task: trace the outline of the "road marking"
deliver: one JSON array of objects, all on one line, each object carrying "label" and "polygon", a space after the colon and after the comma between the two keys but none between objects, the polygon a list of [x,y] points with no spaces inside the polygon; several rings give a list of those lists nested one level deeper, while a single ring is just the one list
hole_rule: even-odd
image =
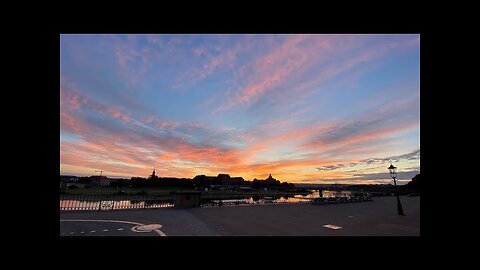
[{"label": "road marking", "polygon": [[328,225],[324,225],[323,227],[336,230],[341,229],[342,227],[330,224],[326,224]]},{"label": "road marking", "polygon": [[159,224],[149,224],[147,225],[143,225],[135,226],[131,228],[131,231],[136,232],[151,232],[153,231],[162,236],[167,236],[159,229],[163,226]]},{"label": "road marking", "polygon": [[[145,226],[145,224],[143,224],[135,222],[128,221],[112,220],[85,220],[80,219],[76,220],[60,220],[60,222],[106,222],[119,223],[123,223],[137,225],[134,227],[141,226]],[[166,234],[160,230],[158,229],[154,229],[153,232],[154,232],[161,236],[166,236]],[[161,228],[161,225],[160,226]]]},{"label": "road marking", "polygon": [[167,235],[158,229],[157,229],[153,231],[155,232],[161,236],[165,236]]},{"label": "road marking", "polygon": [[349,218],[353,218],[353,216],[348,216]]},{"label": "road marking", "polygon": [[83,232],[79,232],[82,234],[86,233],[82,231]]},{"label": "road marking", "polygon": [[89,232],[94,233],[97,231],[93,230]]},{"label": "road marking", "polygon": [[79,219],[77,220],[60,220],[60,222],[107,222],[120,223],[124,223],[138,225],[144,225],[144,224],[133,222],[128,221],[110,220],[85,220]]},{"label": "road marking", "polygon": [[137,232],[150,232],[154,230],[159,229],[163,226],[159,224],[150,224],[148,225],[142,225],[136,226],[132,228],[132,231]]},{"label": "road marking", "polygon": [[110,231],[107,229],[102,230],[105,232],[106,232]]},{"label": "road marking", "polygon": [[120,229],[116,229],[119,231],[123,231],[123,228],[118,228]]},{"label": "road marking", "polygon": [[70,234],[74,234],[74,232],[70,232]]}]

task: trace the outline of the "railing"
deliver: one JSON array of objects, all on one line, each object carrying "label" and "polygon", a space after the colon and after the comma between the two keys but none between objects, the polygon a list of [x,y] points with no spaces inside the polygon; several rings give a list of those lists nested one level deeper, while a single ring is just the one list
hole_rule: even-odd
[{"label": "railing", "polygon": [[130,209],[141,209],[158,208],[173,207],[173,195],[163,195],[159,196],[151,195],[138,195],[134,194],[118,195],[90,195],[68,194],[60,196],[60,211],[67,211],[90,210],[107,210]]},{"label": "railing", "polygon": [[[301,195],[297,193],[259,193],[237,194],[233,193],[227,194],[223,193],[205,193],[201,195],[201,206],[223,206],[246,205],[267,204],[276,203],[274,204],[293,203],[300,203],[311,202],[312,197],[297,197],[294,195]],[[294,198],[295,197],[296,201],[291,201],[286,198]]]},{"label": "railing", "polygon": [[[127,194],[103,195],[91,195],[69,194],[62,194],[60,197],[60,211],[105,210],[136,209],[167,208],[174,206],[174,194],[153,195]],[[201,193],[201,206],[220,206],[248,204],[278,203],[280,197],[293,197],[293,194],[276,194],[254,193],[244,194],[206,193]],[[309,203],[321,205],[328,204],[333,204],[370,201],[372,200],[370,196],[352,196],[350,197],[332,197],[314,198],[310,197],[296,198],[298,203]]]},{"label": "railing", "polygon": [[244,199],[252,197],[273,197],[277,198],[284,197],[292,197],[295,195],[299,195],[299,193],[244,193],[240,194],[232,193],[217,193],[213,192],[211,193],[202,193],[201,196],[202,199]]},{"label": "railing", "polygon": [[371,196],[353,196],[351,197],[340,197],[320,198],[316,198],[312,200],[312,203],[316,205],[335,204],[345,203],[362,202],[372,201],[372,200]]}]

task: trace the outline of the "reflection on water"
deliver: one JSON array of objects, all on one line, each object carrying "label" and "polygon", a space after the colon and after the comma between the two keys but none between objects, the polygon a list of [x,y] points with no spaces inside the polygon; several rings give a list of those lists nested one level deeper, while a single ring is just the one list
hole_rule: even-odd
[{"label": "reflection on water", "polygon": [[322,196],[319,197],[323,197],[325,198],[340,197],[348,197],[352,196],[352,192],[350,191],[346,191],[342,190],[336,191],[324,190],[320,192],[322,192]]},{"label": "reflection on water", "polygon": [[[206,200],[202,203],[202,206],[226,206],[249,205],[266,204],[279,203],[291,203],[310,202],[312,198],[304,197],[275,196],[269,197],[263,197],[254,196],[244,199],[236,199]],[[300,196],[302,195],[297,195]]]},{"label": "reflection on water", "polygon": [[202,206],[228,206],[247,205],[266,204],[297,203],[310,203],[313,199],[322,197],[326,198],[341,197],[349,197],[353,194],[351,191],[340,191],[318,190],[310,190],[311,194],[303,195],[298,194],[289,196],[288,195],[276,196],[261,196],[257,195],[251,196],[245,199],[226,199],[214,200],[216,199],[205,200],[202,202]]}]

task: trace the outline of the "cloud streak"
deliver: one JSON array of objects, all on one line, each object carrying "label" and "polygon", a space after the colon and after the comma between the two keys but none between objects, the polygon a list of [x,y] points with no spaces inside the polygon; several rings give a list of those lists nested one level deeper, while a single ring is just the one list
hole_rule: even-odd
[{"label": "cloud streak", "polygon": [[[399,164],[399,168],[419,168],[419,151],[403,154],[412,149],[419,149],[419,114],[418,35],[125,35],[78,36],[62,35],[61,50],[60,112],[60,145],[61,171],[70,174],[91,172],[100,169],[110,175],[147,176],[154,167],[162,175],[191,178],[197,174],[229,173],[250,179],[267,177],[270,173],[284,181],[376,181],[384,172],[383,164],[388,159]],[[175,84],[183,91],[175,91]]]},{"label": "cloud streak", "polygon": [[[415,45],[416,38],[398,41],[394,40],[380,43],[365,50],[358,54],[331,64],[329,56],[339,54],[352,49],[354,42],[346,42],[337,36],[323,36],[293,35],[287,37],[283,43],[266,54],[245,65],[251,71],[245,80],[248,81],[247,85],[237,91],[226,101],[212,112],[217,112],[229,109],[238,105],[249,105],[263,96],[273,92],[280,92],[284,94],[281,90],[284,85],[292,85],[288,91],[300,93],[313,91],[312,87],[329,80],[353,68],[380,58],[392,50],[408,47]],[[300,84],[296,81],[294,85],[291,80],[303,78]],[[305,78],[305,75],[313,73],[313,77]],[[357,42],[363,42],[360,37]]]},{"label": "cloud streak", "polygon": [[387,157],[383,158],[370,158],[350,163],[341,163],[332,165],[317,167],[317,170],[322,171],[330,171],[348,167],[354,167],[358,165],[373,165],[384,164],[387,162],[399,162],[402,160],[420,160],[420,149],[417,150],[409,153],[408,153],[400,155]]}]

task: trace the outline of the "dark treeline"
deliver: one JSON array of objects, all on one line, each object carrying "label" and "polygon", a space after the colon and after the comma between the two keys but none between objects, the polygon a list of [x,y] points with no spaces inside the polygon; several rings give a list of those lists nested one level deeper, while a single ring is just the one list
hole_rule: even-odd
[{"label": "dark treeline", "polygon": [[[228,186],[232,187],[239,186],[248,187],[256,189],[270,188],[279,189],[295,188],[294,184],[277,180],[271,176],[264,180],[255,179],[252,181],[247,181],[240,177],[231,177],[227,174],[220,174],[217,176],[196,175],[193,179],[187,178],[163,177],[159,177],[153,174],[147,178],[141,177],[133,177],[130,179],[115,179],[106,177],[94,176],[84,177],[64,176],[60,176],[60,181],[66,181],[70,182],[69,179],[75,178],[75,183],[86,184],[91,184],[95,180],[104,179],[108,179],[108,186],[113,187],[131,187],[135,188],[148,187],[168,187],[197,188],[209,188],[221,186]],[[338,190],[364,191],[369,192],[382,192],[393,193],[395,188],[393,184],[370,184],[348,185],[339,185],[334,184],[325,186],[321,189]],[[421,177],[419,173],[410,182],[405,185],[400,185],[396,188],[400,194],[420,194],[421,190]]]},{"label": "dark treeline", "polygon": [[125,181],[113,183],[109,185],[114,187],[117,186],[119,187],[124,186],[130,186],[134,188],[145,187],[174,187],[195,188],[194,183],[192,179],[186,178],[161,177],[157,177],[148,179],[141,177],[132,177],[129,181]]},{"label": "dark treeline", "polygon": [[126,187],[126,186],[135,188],[146,187],[171,187],[196,188],[209,188],[213,186],[245,186],[257,189],[260,188],[275,188],[279,189],[288,188],[293,188],[294,184],[286,182],[281,182],[277,180],[273,181],[268,180],[260,180],[246,181],[240,177],[236,177],[230,178],[230,176],[221,174],[218,176],[214,176],[196,175],[193,179],[187,178],[180,178],[151,176],[147,178],[141,177],[133,177],[129,180],[121,181],[117,181],[110,183],[109,187]]},{"label": "dark treeline", "polygon": [[295,184],[286,182],[281,182],[277,180],[275,182],[271,182],[267,180],[258,180],[256,179],[252,181],[251,184],[253,188],[264,188],[268,187],[287,188],[293,188]]},{"label": "dark treeline", "polygon": [[421,192],[421,176],[422,175],[418,174],[416,176],[412,178],[412,182],[411,180],[406,186],[405,184],[405,188],[409,193],[415,192],[420,194]]}]

